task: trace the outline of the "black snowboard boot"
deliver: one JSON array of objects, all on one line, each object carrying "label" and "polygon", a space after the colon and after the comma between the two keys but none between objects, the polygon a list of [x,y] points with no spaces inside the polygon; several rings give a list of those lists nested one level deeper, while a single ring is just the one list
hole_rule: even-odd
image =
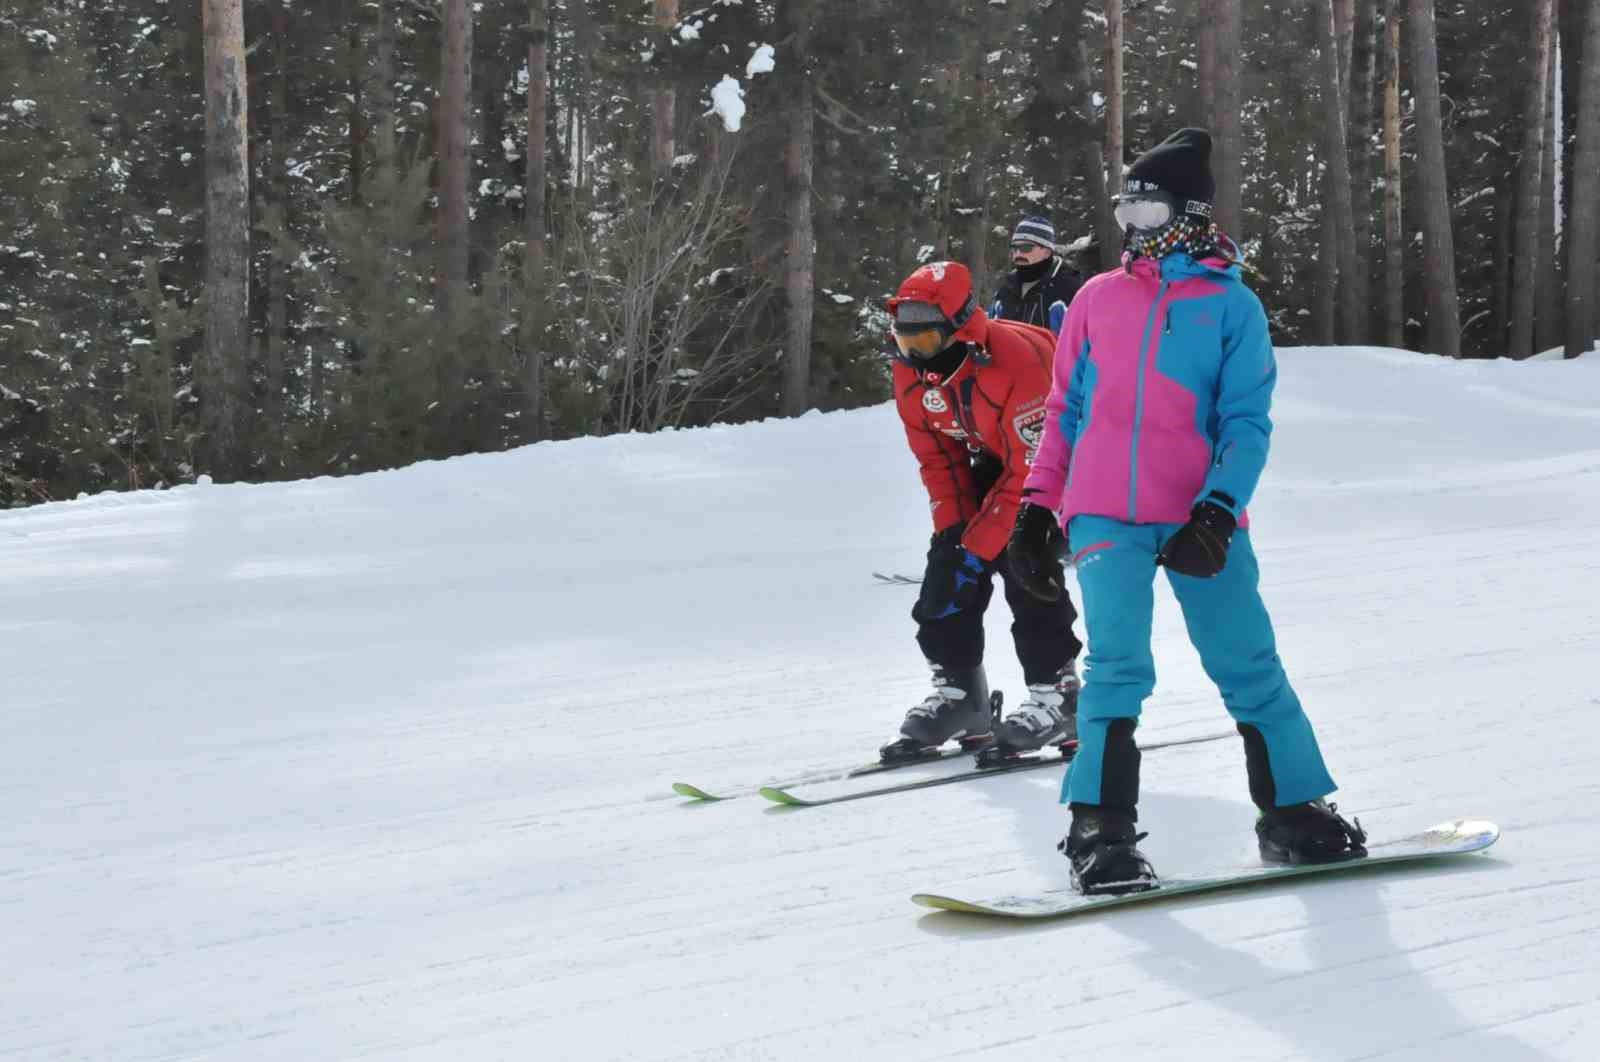
[{"label": "black snowboard boot", "polygon": [[985,674],[981,665],[970,669],[952,669],[932,664],[934,691],[921,703],[910,710],[901,726],[901,739],[879,750],[883,762],[917,757],[953,739],[959,739],[965,748],[978,748],[992,741],[994,716]]},{"label": "black snowboard boot", "polygon": [[1121,810],[1091,805],[1073,804],[1071,825],[1068,834],[1057,847],[1070,859],[1072,883],[1084,895],[1119,895],[1156,889],[1159,883],[1152,866],[1136,846],[1147,835],[1136,831],[1134,814]]},{"label": "black snowboard boot", "polygon": [[1028,696],[1015,712],[1005,718],[995,730],[995,741],[990,750],[1009,753],[1034,751],[1049,745],[1059,745],[1077,740],[1076,711],[1079,683],[1073,665],[1068,663],[1053,682],[1028,685]]},{"label": "black snowboard boot", "polygon": [[1366,836],[1358,821],[1349,822],[1337,814],[1337,805],[1329,805],[1321,799],[1269,810],[1261,814],[1256,825],[1261,859],[1268,863],[1294,865],[1329,863],[1366,857]]}]

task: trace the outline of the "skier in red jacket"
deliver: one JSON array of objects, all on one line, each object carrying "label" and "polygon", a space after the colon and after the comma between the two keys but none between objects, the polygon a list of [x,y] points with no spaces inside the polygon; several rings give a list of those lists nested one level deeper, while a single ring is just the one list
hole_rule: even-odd
[{"label": "skier in red jacket", "polygon": [[[934,530],[919,598],[912,611],[919,645],[933,672],[933,694],[908,712],[898,740],[880,750],[884,762],[918,758],[952,739],[996,757],[1076,740],[1077,661],[1082,646],[1071,629],[1077,615],[1067,594],[1050,603],[1028,594],[1012,576],[1004,551],[1021,501],[1022,486],[1043,432],[1055,339],[1047,329],[1009,321],[991,321],[975,301],[969,269],[957,263],[939,262],[923,266],[906,279],[887,306],[893,318],[894,379],[897,407],[929,497]],[[985,612],[991,598],[995,573],[1000,575],[1013,617],[1012,634],[1029,695],[1020,708],[995,727],[983,665]]]}]

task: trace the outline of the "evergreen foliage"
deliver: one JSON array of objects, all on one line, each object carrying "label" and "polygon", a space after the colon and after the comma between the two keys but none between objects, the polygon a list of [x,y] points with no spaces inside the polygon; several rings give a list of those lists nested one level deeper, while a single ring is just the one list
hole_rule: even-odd
[{"label": "evergreen foliage", "polygon": [[[772,416],[781,406],[785,303],[787,79],[751,61],[765,44],[790,62],[775,0],[682,0],[675,26],[657,27],[648,2],[548,0],[549,48],[545,283],[525,283],[528,5],[476,4],[470,100],[470,295],[447,315],[436,304],[440,6],[427,0],[267,0],[246,4],[253,270],[242,433],[252,480],[359,471],[550,438]],[[199,5],[153,0],[0,0],[0,504],[25,504],[97,489],[167,485],[207,472],[204,424],[205,126]],[[882,301],[917,263],[948,256],[974,265],[985,302],[999,283],[1010,229],[1025,212],[1051,216],[1063,241],[1091,244],[1073,264],[1094,270],[1097,199],[1086,180],[1085,144],[1104,142],[1104,18],[1096,0],[815,0],[807,54],[813,97],[814,299],[809,398],[826,409],[875,403],[888,396]],[[1234,233],[1282,345],[1316,341],[1323,233],[1326,108],[1317,75],[1314,0],[1244,0],[1239,90],[1244,133],[1242,222]],[[1513,0],[1435,0],[1464,351],[1490,357],[1506,351],[1511,271],[1536,267],[1513,259],[1514,201],[1521,137],[1528,4]],[[1125,141],[1129,158],[1182,123],[1205,124],[1198,71],[1202,5],[1125,0]],[[1360,249],[1373,299],[1381,290],[1382,142],[1377,122],[1348,132],[1371,246]],[[1431,267],[1408,241],[1407,342],[1422,348]],[[674,162],[665,174],[652,166],[653,100],[674,97]],[[1407,158],[1405,232],[1415,241],[1420,225],[1410,95],[1402,100]],[[737,133],[712,114],[712,89],[726,76],[739,81],[747,111]],[[529,357],[541,354],[544,404],[529,402]],[[1382,310],[1372,305],[1366,332],[1340,341],[1376,341]],[[1561,0],[1558,28],[1583,24]],[[1564,70],[1571,76],[1575,43],[1562,38]],[[1570,99],[1562,128],[1578,127]]]}]

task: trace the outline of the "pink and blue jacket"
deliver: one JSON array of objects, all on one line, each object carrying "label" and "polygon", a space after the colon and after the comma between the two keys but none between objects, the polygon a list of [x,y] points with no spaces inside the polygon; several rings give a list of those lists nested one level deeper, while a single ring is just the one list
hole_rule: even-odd
[{"label": "pink and blue jacket", "polygon": [[1058,341],[1042,439],[1025,484],[1025,500],[1050,507],[1065,523],[1083,513],[1139,524],[1187,522],[1193,506],[1203,498],[1224,506],[1247,527],[1246,508],[1266,464],[1271,426],[1269,411],[1277,371],[1265,313],[1256,295],[1241,281],[1239,266],[1220,257],[1195,258],[1176,252],[1156,261],[1143,257],[1090,279],[1071,303]]}]

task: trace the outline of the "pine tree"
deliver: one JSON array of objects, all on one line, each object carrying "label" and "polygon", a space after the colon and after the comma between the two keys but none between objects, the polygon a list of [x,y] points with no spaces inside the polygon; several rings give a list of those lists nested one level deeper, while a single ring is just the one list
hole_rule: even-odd
[{"label": "pine tree", "polygon": [[1541,168],[1544,160],[1545,110],[1548,99],[1548,74],[1550,63],[1552,0],[1534,0],[1531,15],[1531,37],[1526,55],[1528,72],[1523,119],[1524,135],[1518,169],[1519,175],[1515,216],[1517,220],[1510,338],[1510,352],[1513,357],[1528,357],[1534,352],[1535,285],[1539,275],[1538,254],[1539,217],[1543,184]]},{"label": "pine tree", "polygon": [[205,350],[207,376],[202,394],[206,416],[210,465],[218,477],[231,480],[245,471],[245,366],[249,351],[249,171],[247,154],[248,104],[241,0],[204,0],[203,11],[206,63],[206,175],[207,179],[206,264],[207,308]]},{"label": "pine tree", "polygon": [[1418,166],[1426,261],[1431,263],[1426,290],[1429,297],[1429,346],[1438,354],[1455,357],[1461,352],[1461,327],[1455,268],[1455,255],[1443,137],[1434,0],[1409,0],[1409,29],[1412,45],[1414,94],[1419,145]]},{"label": "pine tree", "polygon": [[1579,94],[1575,102],[1578,112],[1576,151],[1568,244],[1566,326],[1565,355],[1570,358],[1595,350],[1595,340],[1600,337],[1600,274],[1596,260],[1600,250],[1600,60],[1600,0],[1587,0],[1582,53],[1584,57]]}]

